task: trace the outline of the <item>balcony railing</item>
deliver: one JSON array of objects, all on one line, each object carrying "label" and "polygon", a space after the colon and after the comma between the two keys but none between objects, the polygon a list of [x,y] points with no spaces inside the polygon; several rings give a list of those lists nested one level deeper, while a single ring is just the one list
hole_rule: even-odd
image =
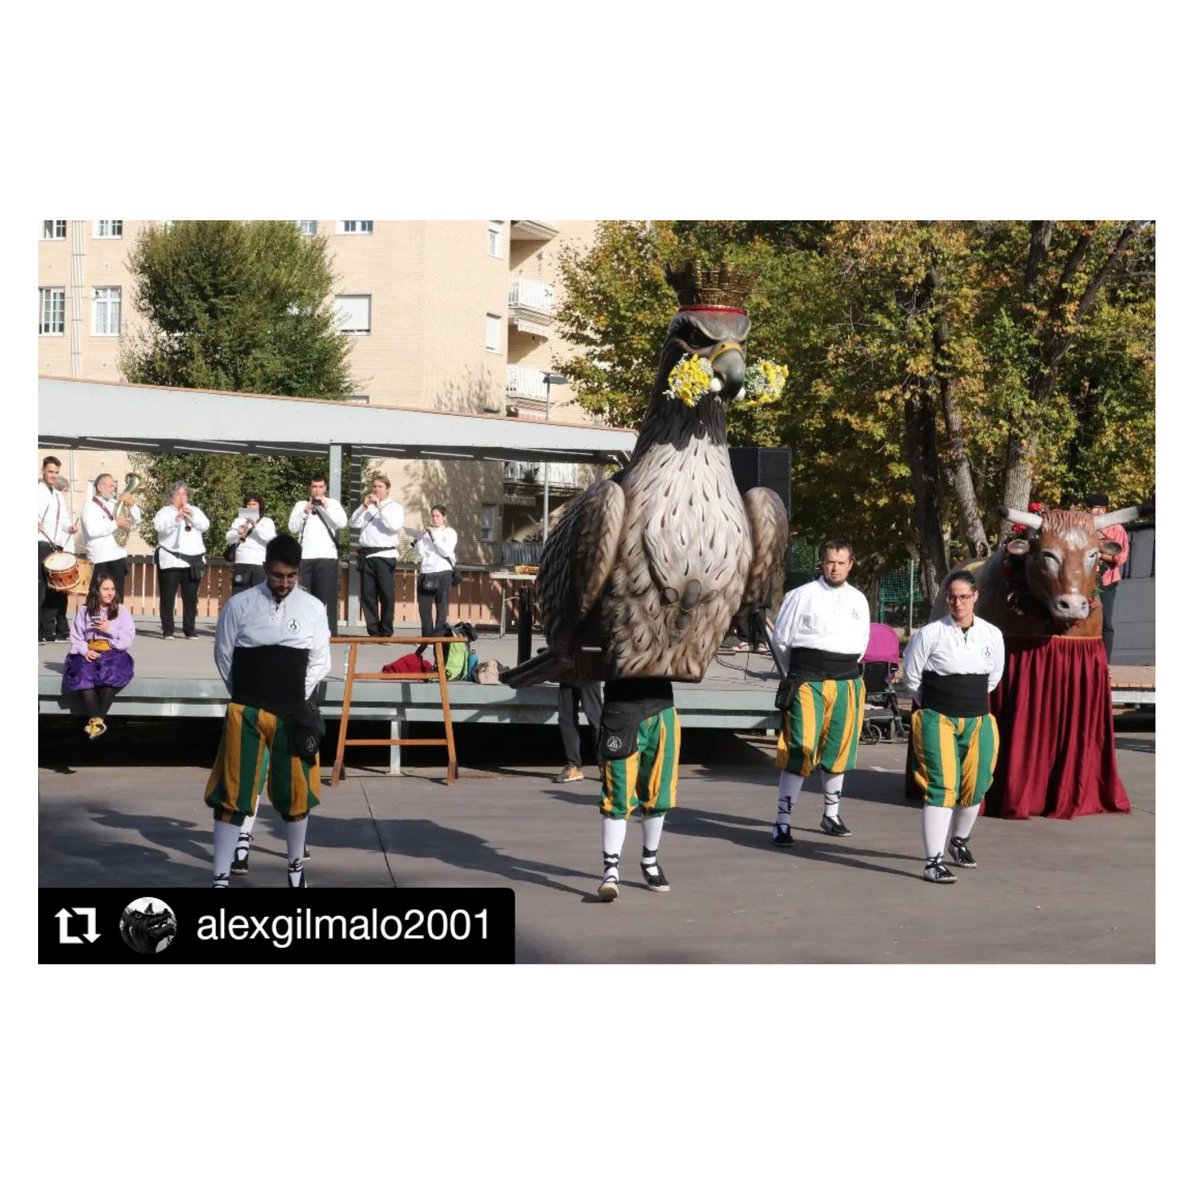
[{"label": "balcony railing", "polygon": [[545,372],[538,368],[516,365],[508,365],[506,393],[509,398],[546,401]]},{"label": "balcony railing", "polygon": [[517,278],[510,281],[508,302],[511,316],[524,317],[548,322],[552,316],[554,307],[554,286],[530,279]]},{"label": "balcony railing", "polygon": [[513,461],[506,461],[505,466],[505,480],[509,483],[525,483],[541,487],[547,478],[551,487],[562,487],[573,488],[578,486],[578,464],[552,462],[548,463]]}]

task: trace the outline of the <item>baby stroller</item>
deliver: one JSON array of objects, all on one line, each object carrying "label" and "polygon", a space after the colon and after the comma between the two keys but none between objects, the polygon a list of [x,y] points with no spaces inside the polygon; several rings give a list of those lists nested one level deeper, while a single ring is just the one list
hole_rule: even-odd
[{"label": "baby stroller", "polygon": [[900,664],[899,638],[895,630],[887,624],[871,623],[869,630],[869,639],[863,662],[863,676],[865,691],[865,705],[861,741],[867,744],[874,744],[880,741],[905,741],[908,734],[900,716],[897,695],[891,681]]}]

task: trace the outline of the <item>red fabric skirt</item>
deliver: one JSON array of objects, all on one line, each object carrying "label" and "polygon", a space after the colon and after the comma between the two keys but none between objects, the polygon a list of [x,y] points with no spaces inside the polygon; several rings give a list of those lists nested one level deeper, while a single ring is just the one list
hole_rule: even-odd
[{"label": "red fabric skirt", "polygon": [[1022,819],[1041,815],[1063,819],[1108,811],[1129,812],[1130,802],[1118,775],[1108,666],[1100,638],[1005,638],[1006,660],[1003,678],[991,696],[991,708],[999,726],[1000,746],[994,781],[983,804],[988,815]]}]

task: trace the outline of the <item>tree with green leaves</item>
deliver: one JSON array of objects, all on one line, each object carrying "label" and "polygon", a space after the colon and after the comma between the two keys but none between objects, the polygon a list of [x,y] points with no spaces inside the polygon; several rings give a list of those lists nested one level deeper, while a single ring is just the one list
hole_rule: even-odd
[{"label": "tree with green leaves", "polygon": [[1153,226],[1146,223],[896,222],[605,222],[593,247],[564,257],[560,326],[579,352],[555,364],[575,382],[582,405],[617,423],[638,424],[653,380],[663,332],[676,306],[667,279],[688,262],[729,262],[757,278],[747,302],[754,321],[750,354],[783,362],[790,374],[781,402],[767,408],[733,405],[729,414],[730,442],[792,447],[796,533],[815,541],[835,531],[855,542],[862,574],[876,575],[918,557],[927,596],[953,561],[980,553],[997,538],[996,504],[1025,505],[1031,487],[1049,503],[1070,502],[1095,487],[1133,503],[1154,489]]},{"label": "tree with green leaves", "polygon": [[[130,382],[273,395],[344,399],[353,391],[347,364],[348,346],[336,326],[332,300],[335,278],[325,238],[301,235],[294,222],[180,221],[168,226],[146,226],[127,262],[134,278],[133,306],[145,323],[123,348],[121,367]],[[261,492],[276,520],[306,491],[309,475],[325,466],[321,457],[173,454],[135,455],[135,466],[147,474],[145,503],[151,510],[163,501],[174,479],[188,480],[214,523],[207,540],[211,551],[223,550],[223,514],[235,512],[246,490]]]}]

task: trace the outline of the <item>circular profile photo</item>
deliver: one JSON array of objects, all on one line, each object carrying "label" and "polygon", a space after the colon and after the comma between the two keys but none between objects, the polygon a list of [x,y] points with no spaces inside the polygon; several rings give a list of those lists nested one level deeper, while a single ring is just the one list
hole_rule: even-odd
[{"label": "circular profile photo", "polygon": [[126,905],[120,921],[120,931],[122,939],[129,948],[138,953],[148,955],[160,953],[168,947],[177,933],[177,921],[173,911],[163,900],[153,897],[142,897]]}]

